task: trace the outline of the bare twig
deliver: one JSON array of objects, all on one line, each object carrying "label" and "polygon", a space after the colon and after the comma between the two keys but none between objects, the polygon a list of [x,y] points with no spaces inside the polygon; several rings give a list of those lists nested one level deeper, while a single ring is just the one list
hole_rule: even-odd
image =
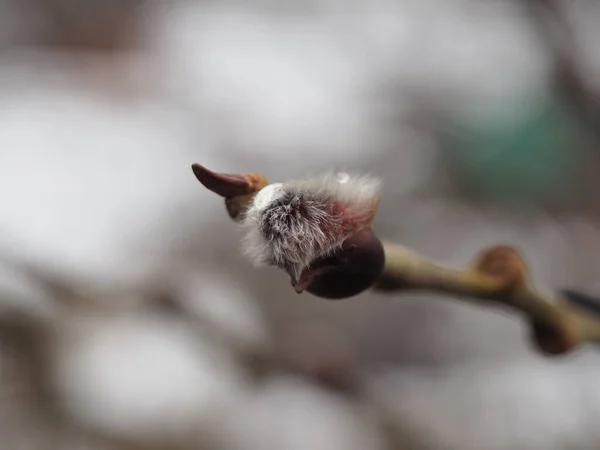
[{"label": "bare twig", "polygon": [[508,308],[524,314],[531,324],[534,341],[543,352],[549,354],[560,354],[565,353],[583,342],[593,342],[600,343],[600,315],[596,315],[574,305],[566,298],[555,292],[545,292],[533,285],[526,263],[518,251],[509,246],[500,245],[489,248],[476,257],[473,265],[462,269],[443,266],[433,262],[402,247],[389,243],[384,246],[386,255],[386,268],[376,288],[380,291],[393,291],[398,292],[412,290],[436,292],[459,297],[464,300],[479,304],[484,303]]}]

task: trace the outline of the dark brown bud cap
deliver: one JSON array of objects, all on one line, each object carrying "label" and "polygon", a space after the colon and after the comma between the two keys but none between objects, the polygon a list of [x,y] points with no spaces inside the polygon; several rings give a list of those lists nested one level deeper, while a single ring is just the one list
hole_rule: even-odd
[{"label": "dark brown bud cap", "polygon": [[372,287],[380,277],[384,269],[385,261],[383,246],[371,228],[366,228],[348,238],[336,252],[326,257],[320,258],[312,262],[309,268],[305,269],[297,280],[291,280],[296,292],[301,293],[305,290],[316,296],[331,299],[342,299],[357,295]]}]

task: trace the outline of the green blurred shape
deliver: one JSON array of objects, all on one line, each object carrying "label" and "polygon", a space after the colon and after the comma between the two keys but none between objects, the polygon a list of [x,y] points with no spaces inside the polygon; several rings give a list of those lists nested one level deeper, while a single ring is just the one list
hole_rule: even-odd
[{"label": "green blurred shape", "polygon": [[498,114],[483,114],[478,118],[463,120],[462,130],[447,137],[445,153],[451,157],[450,165],[454,176],[460,177],[460,184],[468,190],[467,194],[487,200],[508,203],[554,202],[565,199],[573,192],[575,169],[579,154],[578,150],[580,146],[574,113],[564,104],[555,99],[536,101],[528,105],[514,105]]}]

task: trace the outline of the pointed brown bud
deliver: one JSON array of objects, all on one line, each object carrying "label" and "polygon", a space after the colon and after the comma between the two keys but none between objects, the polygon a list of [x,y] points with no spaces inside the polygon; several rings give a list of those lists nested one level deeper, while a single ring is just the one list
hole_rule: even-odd
[{"label": "pointed brown bud", "polygon": [[214,172],[199,164],[196,163],[192,165],[192,169],[197,179],[208,189],[225,199],[227,210],[232,219],[238,220],[244,210],[251,204],[254,194],[270,183],[264,176],[257,174],[227,174]]},{"label": "pointed brown bud", "polygon": [[246,195],[251,193],[251,189],[249,181],[245,178],[243,174],[224,174],[211,171],[198,163],[192,165],[192,169],[196,177],[206,188],[219,195],[225,198],[229,198],[233,197]]}]

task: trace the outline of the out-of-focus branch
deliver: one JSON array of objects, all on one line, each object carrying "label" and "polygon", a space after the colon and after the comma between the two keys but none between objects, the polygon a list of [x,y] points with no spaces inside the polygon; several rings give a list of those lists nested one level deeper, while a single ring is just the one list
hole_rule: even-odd
[{"label": "out-of-focus branch", "polygon": [[586,69],[573,33],[563,9],[561,2],[557,0],[520,0],[529,14],[532,23],[539,34],[552,59],[555,83],[558,88],[576,108],[581,118],[597,141],[600,142],[600,90],[598,86],[594,86],[586,75]]},{"label": "out-of-focus branch", "polygon": [[568,298],[551,291],[545,292],[533,285],[526,263],[518,251],[509,246],[499,245],[485,250],[478,255],[470,266],[462,269],[444,266],[431,261],[400,246],[385,243],[386,265],[385,270],[376,287],[378,291],[393,291],[397,292],[417,290],[435,292],[457,297],[473,303],[494,305],[511,309],[523,314],[532,326],[532,337],[539,349],[547,354],[562,354],[571,350],[581,343],[590,342],[600,343],[600,315],[574,305]]}]

